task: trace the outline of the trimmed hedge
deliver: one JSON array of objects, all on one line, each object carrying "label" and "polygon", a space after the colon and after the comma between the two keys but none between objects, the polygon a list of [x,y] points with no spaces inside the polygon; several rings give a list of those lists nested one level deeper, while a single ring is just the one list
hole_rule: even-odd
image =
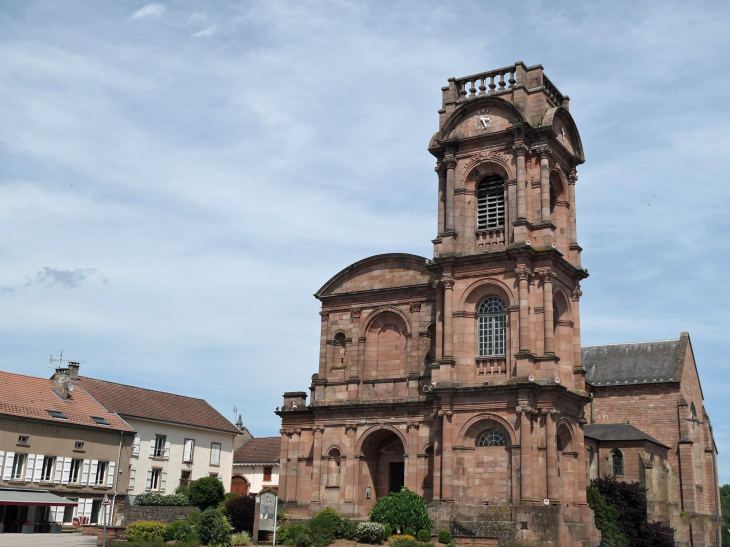
[{"label": "trimmed hedge", "polygon": [[139,543],[147,542],[150,543],[162,543],[165,539],[167,528],[165,523],[157,521],[136,521],[128,525],[126,529],[126,537],[128,542]]},{"label": "trimmed hedge", "polygon": [[151,492],[147,493],[143,493],[135,496],[134,505],[139,506],[191,506],[190,500],[185,495],[179,494],[175,494],[163,495],[158,493]]}]

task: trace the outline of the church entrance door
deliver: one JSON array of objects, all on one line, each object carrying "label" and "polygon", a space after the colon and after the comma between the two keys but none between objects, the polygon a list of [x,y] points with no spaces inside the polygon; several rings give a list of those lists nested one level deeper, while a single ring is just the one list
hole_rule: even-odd
[{"label": "church entrance door", "polygon": [[387,429],[381,429],[370,434],[362,444],[361,464],[365,468],[361,471],[367,484],[360,484],[364,493],[367,486],[371,486],[374,495],[369,499],[362,500],[363,503],[369,505],[374,504],[376,499],[383,497],[394,491],[400,491],[405,481],[405,472],[404,457],[405,451],[403,443],[397,434]]},{"label": "church entrance door", "polygon": [[389,492],[399,492],[404,485],[404,462],[390,462],[390,487]]}]

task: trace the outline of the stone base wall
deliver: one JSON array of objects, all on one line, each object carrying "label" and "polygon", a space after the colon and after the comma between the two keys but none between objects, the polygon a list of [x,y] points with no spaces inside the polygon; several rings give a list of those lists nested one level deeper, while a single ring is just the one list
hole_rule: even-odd
[{"label": "stone base wall", "polygon": [[132,522],[141,520],[160,521],[168,525],[178,520],[184,519],[188,516],[190,512],[199,510],[195,507],[185,506],[118,506],[114,515],[114,526],[121,527],[125,527]]},{"label": "stone base wall", "polygon": [[[103,545],[103,526],[89,525],[81,527],[81,534],[89,536],[96,536],[97,540],[97,545]],[[107,526],[106,531],[107,545],[113,540],[124,540],[125,527],[119,527]]]}]

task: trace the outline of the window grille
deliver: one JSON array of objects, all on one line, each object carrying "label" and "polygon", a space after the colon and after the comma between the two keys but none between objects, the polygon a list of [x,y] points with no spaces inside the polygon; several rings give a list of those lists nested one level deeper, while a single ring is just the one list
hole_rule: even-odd
[{"label": "window grille", "polygon": [[503,179],[498,176],[491,176],[482,180],[478,187],[477,196],[477,226],[479,230],[499,227],[504,225],[504,186]]},{"label": "window grille", "polygon": [[493,296],[486,299],[480,306],[478,312],[478,344],[479,356],[503,356],[506,352],[506,312],[505,314],[506,304],[500,297]]},{"label": "window grille", "polygon": [[491,429],[493,430],[488,430],[481,434],[478,440],[477,445],[479,447],[506,446],[507,444],[506,438],[503,433],[497,430]]}]

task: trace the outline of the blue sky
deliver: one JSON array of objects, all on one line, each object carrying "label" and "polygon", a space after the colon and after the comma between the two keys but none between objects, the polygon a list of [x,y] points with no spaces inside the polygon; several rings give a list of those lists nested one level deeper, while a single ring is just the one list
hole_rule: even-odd
[{"label": "blue sky", "polygon": [[49,376],[49,355],[63,351],[83,361],[82,374],[204,398],[232,420],[234,404],[255,436],[279,434],[275,409],[284,391],[305,389],[317,367],[319,307],[312,294],[339,269],[368,255],[399,251],[431,256],[436,227],[436,177],[426,145],[436,129],[441,87],[448,79],[520,62],[543,65],[550,79],[567,95],[587,153],[577,186],[579,240],[591,277],[582,284],[582,332],[584,344],[672,338],[689,330],[719,448],[721,481],[730,483],[730,427],[724,398],[730,388],[726,363],[730,305],[726,219],[730,196],[727,174],[730,4],[671,2],[376,2],[338,1],[160,2],[0,2],[0,310],[0,369]]}]

